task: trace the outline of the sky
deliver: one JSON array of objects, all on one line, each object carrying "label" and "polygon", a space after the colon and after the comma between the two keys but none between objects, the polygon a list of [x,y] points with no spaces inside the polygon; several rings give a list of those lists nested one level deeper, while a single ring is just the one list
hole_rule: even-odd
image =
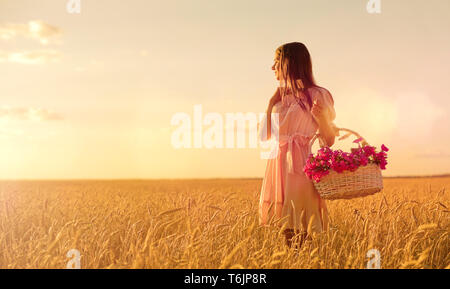
[{"label": "sky", "polygon": [[[384,144],[389,148],[387,169],[383,171],[383,176],[422,175],[450,173],[450,123],[447,111],[450,105],[450,89],[447,85],[450,72],[450,0],[381,0],[381,13],[368,13],[365,0],[278,0],[194,0],[190,1],[114,0],[81,0],[80,13],[68,13],[66,0],[0,0],[0,179],[68,179],[264,177],[267,160],[260,157],[261,148],[174,148],[172,136],[177,127],[170,122],[177,113],[189,114],[194,122],[194,105],[201,105],[203,113],[216,113],[225,118],[226,113],[264,113],[277,85],[272,68],[275,49],[282,44],[295,41],[304,43],[310,50],[316,82],[330,91],[334,97],[336,116],[335,125],[357,131],[372,145],[379,147]],[[353,146],[350,140],[336,140],[335,148],[348,149]]]}]

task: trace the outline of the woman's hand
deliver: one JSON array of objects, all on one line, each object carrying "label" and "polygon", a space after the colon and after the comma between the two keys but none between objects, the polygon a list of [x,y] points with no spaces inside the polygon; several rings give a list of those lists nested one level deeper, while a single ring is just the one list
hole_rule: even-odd
[{"label": "woman's hand", "polygon": [[328,147],[330,147],[334,144],[335,140],[335,133],[333,128],[327,120],[326,117],[325,113],[326,113],[325,109],[322,104],[317,102],[317,100],[315,100],[312,107],[311,112],[313,116],[317,122],[319,126],[319,134],[322,136],[325,143]]},{"label": "woman's hand", "polygon": [[271,98],[267,109],[267,139],[270,139],[271,137],[271,118],[272,110],[275,104],[279,102],[281,99],[281,97],[280,88],[277,88],[274,94]]},{"label": "woman's hand", "polygon": [[274,94],[271,98],[269,102],[269,106],[272,107],[278,102],[281,101],[281,97],[280,88],[277,88]]},{"label": "woman's hand", "polygon": [[321,103],[317,102],[317,100],[314,100],[313,106],[311,110],[311,112],[313,116],[318,123],[320,123],[326,120],[325,115],[325,109]]}]

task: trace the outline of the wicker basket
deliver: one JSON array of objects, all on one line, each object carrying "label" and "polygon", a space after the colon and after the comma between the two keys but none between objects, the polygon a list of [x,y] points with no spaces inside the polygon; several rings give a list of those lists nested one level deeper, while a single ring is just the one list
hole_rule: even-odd
[{"label": "wicker basket", "polygon": [[[348,199],[367,196],[380,192],[383,188],[383,182],[381,170],[377,164],[370,163],[365,166],[362,166],[353,172],[350,171],[346,171],[339,173],[333,170],[332,169],[328,175],[322,177],[320,183],[312,182],[322,198],[330,200],[335,199]],[[340,131],[347,131],[347,134],[338,139],[341,140],[346,138],[353,134],[362,139],[361,144],[364,146],[368,144],[359,134],[351,130],[343,128],[336,128]],[[325,144],[318,133],[311,140],[311,147],[316,139],[321,139],[321,148]]]}]

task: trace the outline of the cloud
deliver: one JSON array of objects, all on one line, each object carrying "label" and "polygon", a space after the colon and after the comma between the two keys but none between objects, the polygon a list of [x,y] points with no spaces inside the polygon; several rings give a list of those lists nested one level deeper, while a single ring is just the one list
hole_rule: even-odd
[{"label": "cloud", "polygon": [[39,41],[42,45],[46,45],[53,41],[57,41],[62,34],[62,30],[60,28],[51,25],[39,20],[30,21],[26,24],[20,23],[7,23],[0,26],[0,39],[6,40],[10,40],[18,36],[33,39]]},{"label": "cloud", "polygon": [[[15,38],[19,36],[39,41],[43,46],[57,41],[62,34],[62,30],[59,28],[46,23],[40,20],[36,20],[34,21],[30,21],[26,24],[20,23],[12,23],[0,24],[0,40],[5,40],[7,41]],[[42,50],[22,51],[14,51],[12,52],[0,50],[0,63],[7,62],[25,64],[42,64],[59,61],[62,55],[59,51],[48,49],[40,49]]]},{"label": "cloud", "polygon": [[17,120],[45,121],[49,121],[60,120],[64,118],[62,116],[54,112],[50,111],[46,109],[38,108],[34,108],[12,107],[0,107],[0,119]]},{"label": "cloud", "polygon": [[62,56],[61,52],[54,50],[37,50],[33,51],[12,52],[0,51],[0,63],[5,62],[36,65],[34,64],[43,64],[48,63],[55,62],[59,61]]}]

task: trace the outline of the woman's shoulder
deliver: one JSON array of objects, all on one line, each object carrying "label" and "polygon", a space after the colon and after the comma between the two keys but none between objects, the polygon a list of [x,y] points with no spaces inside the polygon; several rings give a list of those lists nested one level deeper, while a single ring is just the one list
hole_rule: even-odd
[{"label": "woman's shoulder", "polygon": [[327,101],[331,101],[332,104],[334,104],[334,100],[329,90],[323,87],[319,86],[314,86],[310,88],[307,90],[311,91],[312,98],[315,99],[321,99]]},{"label": "woman's shoulder", "polygon": [[316,94],[331,94],[328,89],[327,89],[323,87],[319,86],[315,85],[317,86],[313,86],[307,89],[310,91],[311,91]]}]

